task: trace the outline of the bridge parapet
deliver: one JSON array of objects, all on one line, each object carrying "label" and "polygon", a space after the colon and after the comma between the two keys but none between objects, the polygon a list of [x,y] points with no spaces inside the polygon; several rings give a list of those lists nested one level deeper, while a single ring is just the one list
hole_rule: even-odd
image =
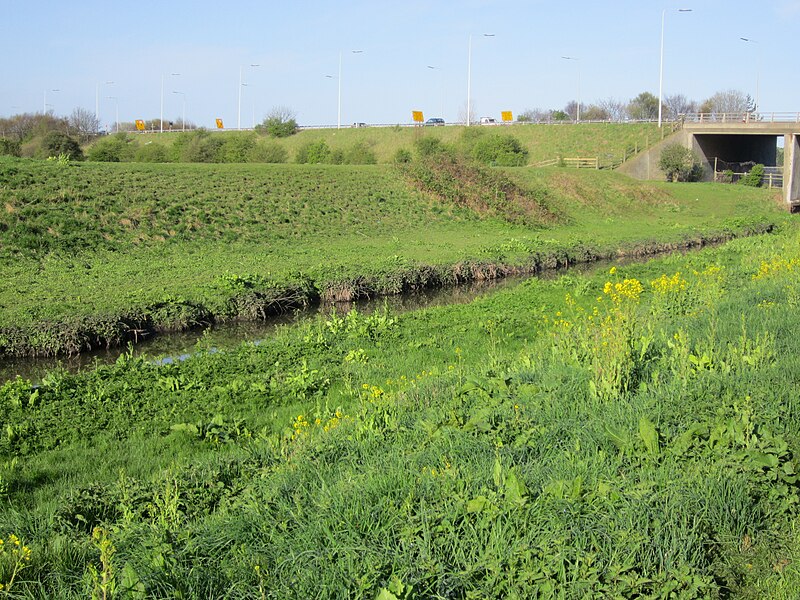
[{"label": "bridge parapet", "polygon": [[748,111],[748,112],[706,113],[688,113],[680,115],[680,121],[685,125],[712,123],[716,124],[723,123],[739,123],[752,124],[775,123],[800,123],[800,112],[773,112],[765,113]]}]

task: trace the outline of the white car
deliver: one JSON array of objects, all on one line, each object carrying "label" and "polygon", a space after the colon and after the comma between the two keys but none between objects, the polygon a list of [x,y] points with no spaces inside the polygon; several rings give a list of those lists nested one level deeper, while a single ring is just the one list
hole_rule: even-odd
[{"label": "white car", "polygon": [[497,123],[495,119],[491,117],[481,117],[480,120],[480,124],[483,125],[490,125],[495,124]]}]

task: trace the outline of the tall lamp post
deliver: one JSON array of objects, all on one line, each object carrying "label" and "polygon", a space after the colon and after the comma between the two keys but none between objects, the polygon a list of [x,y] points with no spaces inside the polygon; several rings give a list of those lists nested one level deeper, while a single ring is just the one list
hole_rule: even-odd
[{"label": "tall lamp post", "polygon": [[[468,47],[468,81],[467,90],[466,125],[470,127],[471,117],[471,73],[472,35],[470,33]],[[491,34],[483,33],[482,37],[495,37],[495,34]]]},{"label": "tall lamp post", "polygon": [[[757,69],[756,88],[756,92],[755,105],[754,110],[758,110],[760,108],[759,99],[760,77],[760,68],[761,62],[760,51],[757,51]],[[741,41],[758,45],[758,41],[748,38],[740,37]]]},{"label": "tall lamp post", "polygon": [[[44,92],[43,114],[47,115],[47,109],[48,105],[47,100],[47,89],[45,89]],[[52,89],[49,91],[54,92],[60,92],[60,89]]]},{"label": "tall lamp post", "polygon": [[444,76],[444,71],[439,67],[428,65],[427,68],[433,70],[438,70],[441,75],[441,89],[442,93],[441,110],[440,117],[444,118],[445,95]]},{"label": "tall lamp post", "polygon": [[186,115],[186,93],[179,91],[173,91],[172,94],[178,94],[182,96],[182,125],[181,132],[185,131]]},{"label": "tall lamp post", "polygon": [[580,59],[575,57],[567,56],[563,56],[560,58],[567,60],[571,60],[576,61],[577,65],[577,86],[576,109],[576,123],[580,122]]},{"label": "tall lamp post", "polygon": [[[662,9],[661,30],[660,55],[659,91],[658,122],[658,127],[661,128],[662,124],[663,87],[663,74],[664,52],[664,26],[667,9]],[[692,9],[688,8],[677,9],[677,12],[681,13],[692,12]]]},{"label": "tall lamp post", "polygon": [[[100,120],[99,111],[99,88],[100,84],[98,82],[96,85],[96,98],[95,115],[95,119],[98,124]],[[104,85],[113,85],[115,81],[106,81]]]},{"label": "tall lamp post", "polygon": [[[160,106],[160,132],[163,133],[163,120],[164,98],[164,74],[162,74],[161,79],[161,83]],[[180,76],[180,73],[171,73],[170,76]]]},{"label": "tall lamp post", "polygon": [[115,115],[116,119],[115,122],[116,124],[115,129],[115,133],[119,133],[119,120],[118,101],[118,97],[114,96],[108,96],[107,99],[110,99],[115,101]]},{"label": "tall lamp post", "polygon": [[[342,88],[341,84],[342,80],[342,51],[339,52],[338,74],[337,78],[338,90],[337,94],[338,98],[337,103],[337,129],[341,129],[341,92]],[[351,50],[351,54],[360,54],[364,52],[363,50]],[[331,75],[326,75],[326,78],[335,78]]]},{"label": "tall lamp post", "polygon": [[[242,81],[243,70],[244,66],[240,66],[239,73],[238,101],[237,120],[237,129],[241,130],[241,107],[242,87],[245,87],[247,84]],[[260,64],[250,64],[249,67],[255,68],[260,67]]]}]

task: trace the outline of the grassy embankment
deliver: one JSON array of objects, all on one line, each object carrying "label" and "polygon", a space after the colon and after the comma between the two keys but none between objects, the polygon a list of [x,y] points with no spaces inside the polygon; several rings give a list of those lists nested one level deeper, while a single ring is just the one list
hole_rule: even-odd
[{"label": "grassy embankment", "polygon": [[[524,271],[612,254],[625,245],[629,251],[708,236],[782,219],[766,192],[728,186],[663,186],[638,183],[611,173],[512,169],[491,174],[470,187],[463,180],[446,179],[448,188],[431,193],[431,182],[414,186],[392,167],[193,165],[58,164],[5,160],[2,172],[0,239],[4,285],[0,295],[0,345],[7,354],[52,353],[117,342],[157,329],[177,329],[217,319],[258,318],[269,312],[311,302],[318,297],[334,299],[489,277],[508,271]],[[510,213],[500,184],[513,186],[535,210],[529,213]],[[455,197],[466,187],[473,191],[470,198]]]},{"label": "grassy embankment", "polygon": [[344,299],[525,272],[624,252],[644,254],[660,247],[737,235],[784,218],[766,191],[711,185],[679,186],[644,184],[611,173],[515,169],[487,171],[473,181],[444,179],[444,185],[418,178],[412,182],[391,166],[54,164],[7,159],[0,162],[0,269],[4,284],[0,290],[0,353],[20,355],[70,352],[136,338],[157,330],[179,329],[216,320],[253,318],[323,299]]},{"label": "grassy embankment", "polygon": [[798,397],[800,234],[788,223],[780,234],[738,240],[686,256],[672,256],[588,278],[571,274],[553,282],[534,280],[474,303],[396,316],[381,313],[324,319],[285,330],[266,342],[223,353],[199,353],[183,363],[162,366],[131,358],[81,375],[52,373],[37,390],[22,380],[0,387],[1,535],[0,585],[22,598],[70,598],[378,598],[793,598],[800,584],[797,463],[800,444]]},{"label": "grassy embankment", "polygon": [[[276,144],[287,151],[288,162],[294,162],[298,151],[303,145],[324,141],[332,151],[346,151],[359,143],[373,152],[378,163],[392,163],[397,151],[403,149],[411,151],[416,140],[423,136],[434,137],[451,146],[464,147],[481,136],[492,135],[513,135],[528,152],[528,164],[534,164],[559,157],[598,158],[603,165],[620,162],[626,157],[659,141],[664,133],[668,134],[669,130],[660,131],[654,123],[626,124],[598,123],[575,126],[570,124],[546,125],[475,126],[468,128],[461,126],[409,128],[405,127],[382,127],[304,130],[287,138],[277,139],[250,132],[223,131],[211,133],[224,139],[251,138],[261,144]],[[164,156],[173,160],[180,160],[170,155],[175,142],[191,133],[170,132],[163,134],[129,134],[132,155],[145,144],[160,144],[168,151]]]}]

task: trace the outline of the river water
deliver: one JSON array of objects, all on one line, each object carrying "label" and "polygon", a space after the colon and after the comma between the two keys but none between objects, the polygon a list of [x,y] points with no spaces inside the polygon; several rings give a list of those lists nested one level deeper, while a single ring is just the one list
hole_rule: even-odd
[{"label": "river water", "polygon": [[[223,350],[247,341],[256,342],[272,335],[277,328],[336,311],[340,315],[356,308],[363,313],[371,313],[386,306],[391,313],[402,313],[427,307],[467,303],[481,296],[517,285],[529,277],[510,277],[510,278],[474,283],[468,285],[425,290],[409,294],[349,302],[319,305],[305,310],[277,316],[261,321],[241,321],[217,324],[207,328],[201,328],[175,333],[157,335],[132,347],[133,356],[143,355],[158,361],[167,362],[183,359],[191,354],[199,341],[203,340],[203,346]],[[45,358],[12,358],[0,360],[0,383],[19,376],[37,383],[49,371],[60,369],[75,372],[115,362],[121,354],[128,352],[127,345],[84,353],[71,357]],[[547,277],[553,277],[558,272],[548,272]]]}]

